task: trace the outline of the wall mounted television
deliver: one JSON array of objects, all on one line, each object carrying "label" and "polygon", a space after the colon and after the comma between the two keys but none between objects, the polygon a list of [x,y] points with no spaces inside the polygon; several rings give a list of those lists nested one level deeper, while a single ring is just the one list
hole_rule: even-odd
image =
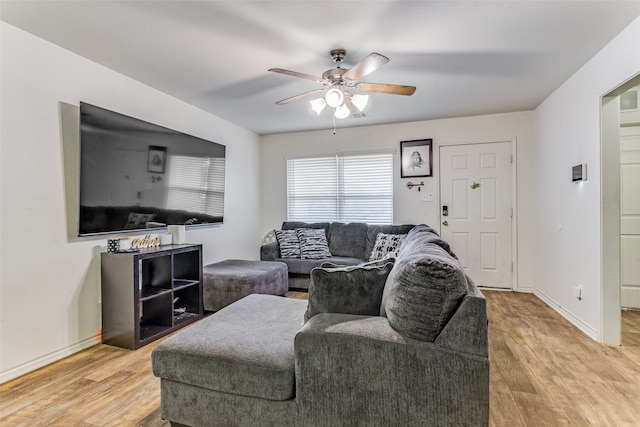
[{"label": "wall mounted television", "polygon": [[171,225],[199,226],[223,223],[224,203],[226,146],[199,138],[86,103],[80,102],[80,158],[78,235],[83,236],[157,229]]}]

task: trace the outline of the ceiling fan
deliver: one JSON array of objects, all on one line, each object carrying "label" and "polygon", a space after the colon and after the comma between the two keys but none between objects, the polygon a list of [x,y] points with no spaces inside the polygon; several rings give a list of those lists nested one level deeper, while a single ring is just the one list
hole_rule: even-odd
[{"label": "ceiling fan", "polygon": [[357,81],[389,62],[389,58],[377,53],[371,53],[350,69],[341,68],[341,64],[346,54],[345,49],[333,49],[330,53],[337,66],[322,73],[322,78],[303,73],[279,68],[272,68],[268,71],[310,80],[322,84],[323,88],[312,90],[277,101],[276,105],[282,105],[304,97],[326,91],[324,97],[310,101],[314,110],[319,115],[326,105],[335,109],[335,118],[345,118],[357,110],[363,111],[368,99],[368,95],[362,95],[358,92],[381,93],[410,96],[415,92],[417,87],[391,84],[361,82]]}]

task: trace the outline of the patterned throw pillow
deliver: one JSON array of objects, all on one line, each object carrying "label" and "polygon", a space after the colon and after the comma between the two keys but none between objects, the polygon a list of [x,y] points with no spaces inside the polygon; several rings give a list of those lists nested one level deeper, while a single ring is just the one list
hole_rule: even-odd
[{"label": "patterned throw pillow", "polygon": [[156,217],[155,213],[148,214],[142,213],[137,213],[131,212],[129,214],[127,223],[124,228],[125,230],[142,229],[146,228],[146,223],[152,221]]},{"label": "patterned throw pillow", "polygon": [[325,231],[324,229],[313,229],[299,228],[295,230],[300,242],[301,259],[321,259],[331,257],[332,255],[329,249]]},{"label": "patterned throw pillow", "polygon": [[300,258],[301,255],[300,250],[300,242],[295,230],[274,230],[274,233],[278,242],[280,248],[281,258]]},{"label": "patterned throw pillow", "polygon": [[374,246],[369,259],[371,261],[382,259],[386,256],[396,256],[399,248],[407,235],[405,234],[392,234],[378,233],[376,239]]}]

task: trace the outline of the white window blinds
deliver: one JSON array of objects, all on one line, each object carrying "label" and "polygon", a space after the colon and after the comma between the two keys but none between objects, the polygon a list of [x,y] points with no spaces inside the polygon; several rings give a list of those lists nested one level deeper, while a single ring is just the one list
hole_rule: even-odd
[{"label": "white window blinds", "polygon": [[169,155],[168,184],[169,188],[167,204],[168,209],[178,209],[209,214],[215,216],[222,216],[224,208],[224,194],[225,158],[198,157],[178,155]]},{"label": "white window blinds", "polygon": [[393,153],[363,154],[354,155],[340,154],[323,157],[287,159],[287,193],[288,221],[318,222],[322,221],[363,222],[374,224],[393,224]]}]

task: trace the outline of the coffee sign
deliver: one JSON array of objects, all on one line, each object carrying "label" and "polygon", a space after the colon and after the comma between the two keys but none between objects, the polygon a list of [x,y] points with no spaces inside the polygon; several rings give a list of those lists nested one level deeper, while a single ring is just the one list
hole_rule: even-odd
[{"label": "coffee sign", "polygon": [[[149,234],[144,236],[136,238],[131,239],[131,249],[140,249],[147,248],[156,247],[160,246],[161,242],[160,236],[157,234]],[[122,240],[121,243],[122,246]]]}]

